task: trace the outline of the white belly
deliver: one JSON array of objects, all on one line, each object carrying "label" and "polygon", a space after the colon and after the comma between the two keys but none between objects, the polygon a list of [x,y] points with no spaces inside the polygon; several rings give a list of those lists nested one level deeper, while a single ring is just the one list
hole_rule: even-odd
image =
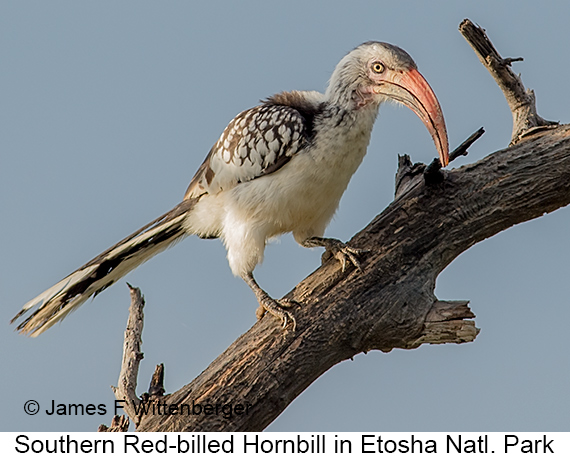
[{"label": "white belly", "polygon": [[353,129],[349,132],[338,129],[325,130],[317,142],[318,146],[300,152],[278,171],[251,181],[239,184],[233,188],[214,195],[204,195],[189,216],[186,225],[190,233],[217,235],[222,238],[228,251],[228,260],[233,273],[241,276],[251,271],[262,261],[265,244],[269,238],[291,231],[298,243],[312,236],[321,236],[334,214],[352,176],[360,164],[366,152],[371,128]]}]

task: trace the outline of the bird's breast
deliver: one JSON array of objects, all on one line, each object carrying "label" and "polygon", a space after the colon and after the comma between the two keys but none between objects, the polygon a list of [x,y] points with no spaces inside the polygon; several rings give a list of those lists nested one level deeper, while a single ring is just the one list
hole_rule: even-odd
[{"label": "bird's breast", "polygon": [[[340,200],[352,177],[365,156],[370,137],[370,129],[346,129],[342,132],[338,127],[318,131],[312,144],[305,150],[298,153],[284,166],[276,172],[248,183],[248,189],[244,186],[235,187],[236,194],[241,194],[243,203],[255,201],[254,205],[249,206],[248,214],[257,213],[260,219],[271,223],[268,227],[268,237],[288,232],[305,233],[309,236],[320,236],[336,211]],[[256,195],[251,201],[248,196]]]}]

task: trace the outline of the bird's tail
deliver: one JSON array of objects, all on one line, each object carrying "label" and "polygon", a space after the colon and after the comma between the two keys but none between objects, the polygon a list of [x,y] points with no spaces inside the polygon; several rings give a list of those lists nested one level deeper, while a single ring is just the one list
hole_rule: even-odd
[{"label": "bird's tail", "polygon": [[18,324],[17,330],[32,337],[36,337],[76,309],[90,297],[98,294],[132,270],[185,236],[184,221],[197,199],[187,199],[168,212],[135,232],[90,261],[47,290],[25,304],[21,311],[12,319],[11,324],[34,308],[36,308],[27,318]]}]

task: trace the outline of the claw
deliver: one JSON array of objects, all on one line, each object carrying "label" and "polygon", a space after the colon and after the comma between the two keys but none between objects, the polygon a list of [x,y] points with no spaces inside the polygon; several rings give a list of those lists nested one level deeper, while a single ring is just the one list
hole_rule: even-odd
[{"label": "claw", "polygon": [[278,300],[268,297],[263,299],[256,311],[256,316],[259,321],[266,313],[268,313],[282,320],[282,329],[286,328],[290,320],[293,324],[293,332],[296,328],[296,321],[292,313],[283,308],[290,308],[299,303],[289,299],[280,299]]},{"label": "claw", "polygon": [[[286,310],[285,310],[281,300],[277,300],[267,297],[261,304],[265,311],[274,316],[282,320],[282,328],[284,329],[287,327],[289,319],[292,323],[293,330],[294,332],[296,328],[296,321],[292,313]],[[285,307],[289,307],[291,305],[287,304]]]},{"label": "claw", "polygon": [[342,272],[346,271],[347,259],[360,271],[362,271],[361,263],[356,257],[370,251],[368,250],[354,248],[349,246],[337,239],[329,238],[312,237],[303,242],[303,246],[308,247],[313,247],[320,246],[325,247],[326,251],[323,255],[323,260],[326,260],[331,257],[334,257],[339,260],[341,264]]},{"label": "claw", "polygon": [[258,320],[264,316],[266,312],[280,319],[283,324],[283,328],[286,328],[290,320],[293,324],[293,332],[296,328],[296,321],[292,313],[283,308],[293,307],[298,302],[288,299],[283,299],[277,300],[272,298],[258,285],[253,276],[252,272],[250,272],[241,277],[248,284],[255,294],[259,304],[256,314]]},{"label": "claw", "polygon": [[295,306],[300,306],[300,303],[294,300],[285,298],[275,300],[279,305],[280,307],[289,309]]},{"label": "claw", "polygon": [[363,250],[352,248],[346,245],[345,246],[340,247],[333,253],[334,257],[338,259],[341,263],[343,273],[346,269],[347,257],[353,265],[360,271],[362,271],[361,263],[356,256],[362,254]]}]

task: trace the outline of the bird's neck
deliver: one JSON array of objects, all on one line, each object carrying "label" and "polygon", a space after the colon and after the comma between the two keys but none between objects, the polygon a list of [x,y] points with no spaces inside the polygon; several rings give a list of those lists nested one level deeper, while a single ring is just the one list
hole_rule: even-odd
[{"label": "bird's neck", "polygon": [[[320,116],[315,119],[315,137],[311,154],[318,163],[326,164],[326,168],[333,171],[333,180],[339,180],[345,183],[340,187],[346,187],[350,178],[360,164],[366,152],[371,137],[371,133],[378,110],[373,107],[369,107],[358,110],[348,110],[335,105],[326,104]],[[338,173],[343,174],[344,178],[340,177]]]},{"label": "bird's neck", "polygon": [[335,106],[345,111],[353,113],[354,117],[365,116],[369,116],[371,112],[374,118],[378,111],[380,103],[378,97],[372,97],[365,91],[363,91],[358,81],[356,81],[351,84],[345,84],[335,78],[331,81],[324,95],[325,103],[331,106]]},{"label": "bird's neck", "polygon": [[344,141],[351,142],[355,136],[361,137],[363,135],[367,137],[371,132],[379,110],[379,105],[375,104],[369,104],[361,106],[357,106],[353,103],[338,104],[326,102],[321,119],[322,126],[325,130],[336,131],[340,142],[343,137]]}]

